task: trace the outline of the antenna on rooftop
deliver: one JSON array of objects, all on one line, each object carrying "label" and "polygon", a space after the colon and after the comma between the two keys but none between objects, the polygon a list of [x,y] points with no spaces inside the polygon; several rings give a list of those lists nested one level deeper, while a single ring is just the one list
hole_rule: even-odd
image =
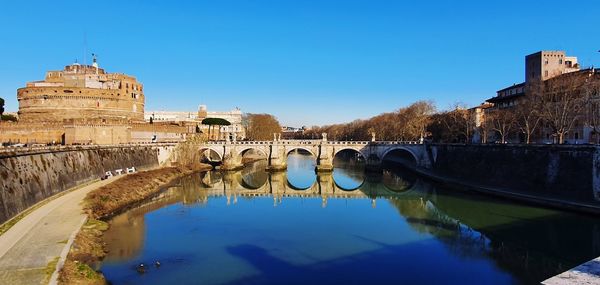
[{"label": "antenna on rooftop", "polygon": [[86,72],[86,68],[85,68],[87,64],[87,35],[85,31],[84,32],[84,36],[83,49],[84,47],[83,61],[84,69],[83,67],[84,73]]}]

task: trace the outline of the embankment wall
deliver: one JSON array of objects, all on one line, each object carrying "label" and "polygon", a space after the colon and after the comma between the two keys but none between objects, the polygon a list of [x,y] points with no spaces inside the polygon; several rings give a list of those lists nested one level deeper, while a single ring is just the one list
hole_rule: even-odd
[{"label": "embankment wall", "polygon": [[541,198],[552,198],[561,199],[567,202],[580,202],[598,204],[600,200],[600,149],[595,146],[557,145],[443,145],[429,145],[427,150],[432,162],[431,169],[427,170],[431,174],[490,189],[508,190],[520,194],[532,195]]},{"label": "embankment wall", "polygon": [[78,148],[73,147],[56,150],[40,151],[21,153],[17,152],[7,155],[0,156],[0,224],[38,202],[53,195],[86,182],[100,178],[107,170],[115,174],[115,170],[122,169],[124,174],[127,168],[134,167],[140,170],[153,168],[166,163],[175,145],[149,146],[105,146]]}]

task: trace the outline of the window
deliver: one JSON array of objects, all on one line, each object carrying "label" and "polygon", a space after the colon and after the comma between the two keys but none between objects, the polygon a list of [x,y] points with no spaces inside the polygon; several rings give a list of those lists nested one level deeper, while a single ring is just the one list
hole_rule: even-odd
[{"label": "window", "polygon": [[545,74],[545,77],[548,77],[549,74],[547,70],[546,70],[544,74]]},{"label": "window", "polygon": [[544,64],[547,65],[548,63],[548,59],[545,59]]},{"label": "window", "polygon": [[562,57],[560,60],[559,58],[559,64],[562,65],[563,63]]}]

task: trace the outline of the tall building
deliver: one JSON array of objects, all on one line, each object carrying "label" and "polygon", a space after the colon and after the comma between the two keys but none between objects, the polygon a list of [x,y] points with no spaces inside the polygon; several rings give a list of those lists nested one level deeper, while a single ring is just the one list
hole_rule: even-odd
[{"label": "tall building", "polygon": [[569,56],[568,57],[564,51],[540,51],[526,56],[525,61],[525,81],[528,83],[539,80],[543,81],[567,73],[573,72],[579,70],[579,65],[577,61],[577,57]]},{"label": "tall building", "polygon": [[134,77],[119,73],[106,73],[104,69],[99,67],[95,57],[92,65],[83,65],[76,63],[66,66],[63,70],[55,71],[48,71],[44,80],[28,82],[25,87],[17,89],[17,97],[19,104],[19,120],[25,122],[61,122],[71,119],[95,119],[143,122],[145,98],[143,92],[143,85]]},{"label": "tall building", "polygon": [[521,97],[525,96],[527,87],[536,82],[543,81],[568,73],[575,72],[580,70],[579,64],[576,57],[566,55],[565,51],[539,51],[525,57],[525,82],[520,83],[498,90],[496,96],[485,101],[494,104],[494,109],[500,109],[514,106]]},{"label": "tall building", "polygon": [[[485,109],[483,113],[484,115],[492,112],[509,110],[520,103],[522,99],[529,95],[533,89],[537,85],[542,88],[551,88],[552,85],[558,86],[571,83],[577,92],[582,93],[583,88],[588,88],[600,79],[596,69],[580,69],[577,57],[569,56],[563,51],[539,51],[525,57],[525,82],[510,86],[497,91],[495,96],[485,101],[493,104],[493,107]],[[589,115],[585,113],[590,111],[586,109],[578,114],[568,114],[572,117],[564,120],[571,120],[576,117],[564,138],[568,143],[574,143],[589,142],[595,134],[588,124]],[[541,124],[532,135],[535,142],[556,142],[557,140],[555,131],[546,124]],[[513,136],[510,140],[513,142],[523,141],[523,137]]]}]

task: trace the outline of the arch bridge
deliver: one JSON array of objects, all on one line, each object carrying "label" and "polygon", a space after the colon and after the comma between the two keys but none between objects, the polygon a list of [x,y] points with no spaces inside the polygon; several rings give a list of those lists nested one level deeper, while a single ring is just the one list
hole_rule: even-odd
[{"label": "arch bridge", "polygon": [[346,150],[354,151],[364,158],[367,168],[379,169],[384,158],[388,159],[393,156],[387,156],[392,153],[396,154],[393,158],[399,162],[411,164],[415,166],[429,168],[431,164],[431,160],[426,149],[427,145],[413,141],[328,141],[326,137],[321,140],[281,140],[277,139],[272,141],[215,141],[202,143],[199,147],[199,151],[214,151],[221,161],[223,170],[235,170],[243,167],[242,158],[247,151],[253,150],[263,154],[268,160],[267,170],[283,170],[287,168],[287,158],[290,153],[296,150],[303,150],[309,152],[316,160],[316,171],[333,171],[333,159],[340,152]]}]

